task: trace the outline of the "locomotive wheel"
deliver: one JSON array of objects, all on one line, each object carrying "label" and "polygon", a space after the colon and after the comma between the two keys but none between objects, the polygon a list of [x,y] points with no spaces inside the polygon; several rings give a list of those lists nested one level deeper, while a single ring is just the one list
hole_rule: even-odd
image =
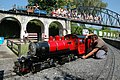
[{"label": "locomotive wheel", "polygon": [[18,75],[21,76],[23,75],[19,72],[19,68],[16,66],[13,67],[14,71],[12,72],[14,72]]},{"label": "locomotive wheel", "polygon": [[41,69],[41,64],[37,63],[33,63],[33,64],[30,68],[32,73],[35,73],[40,71]]},{"label": "locomotive wheel", "polygon": [[36,73],[35,68],[33,65],[31,68],[31,71],[33,74]]},{"label": "locomotive wheel", "polygon": [[27,73],[24,73],[20,72],[20,67],[16,66],[14,66],[13,69],[14,69],[13,72],[15,72],[17,75],[22,76]]},{"label": "locomotive wheel", "polygon": [[59,66],[59,61],[55,61],[54,64],[55,68],[57,66]]},{"label": "locomotive wheel", "polygon": [[17,75],[22,76],[22,73],[20,71],[20,64],[17,60],[15,63],[14,61],[14,68],[13,66],[14,71],[12,72],[15,72]]}]

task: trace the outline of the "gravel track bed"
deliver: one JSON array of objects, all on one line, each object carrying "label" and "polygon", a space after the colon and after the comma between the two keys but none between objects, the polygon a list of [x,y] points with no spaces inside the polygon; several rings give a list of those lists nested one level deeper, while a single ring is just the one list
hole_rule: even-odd
[{"label": "gravel track bed", "polygon": [[109,52],[106,54],[108,54],[106,62],[103,68],[103,70],[101,70],[101,72],[99,76],[96,80],[102,80],[100,79],[107,80],[112,80],[113,74],[114,74],[115,62],[115,54],[112,49],[113,48],[109,47]]},{"label": "gravel track bed", "polygon": [[[119,80],[120,78],[120,51],[115,48],[110,46],[109,52],[108,53],[107,58],[103,59],[95,59],[91,58],[87,59],[78,59],[74,61],[67,63],[61,66],[59,65],[56,67],[54,67],[46,69],[43,70],[34,74],[30,73],[26,75],[22,76],[13,76],[14,73],[11,73],[11,77],[5,78],[3,79],[6,80],[106,80],[106,75],[109,75],[113,77],[109,77],[112,79],[110,80]],[[5,74],[6,73],[11,70],[12,70],[13,64],[16,59],[3,59],[5,60],[0,60],[0,70],[5,70]],[[112,54],[113,56],[112,52],[114,52],[115,56],[115,60],[114,64],[115,64],[113,67],[112,59]],[[109,74],[110,70],[110,69],[112,69],[112,74]],[[111,66],[112,66],[111,68],[110,67]]]},{"label": "gravel track bed", "polygon": [[112,79],[113,80],[120,80],[120,50],[115,48],[115,47],[110,46],[113,51],[114,51],[115,55],[115,62],[114,73]]}]

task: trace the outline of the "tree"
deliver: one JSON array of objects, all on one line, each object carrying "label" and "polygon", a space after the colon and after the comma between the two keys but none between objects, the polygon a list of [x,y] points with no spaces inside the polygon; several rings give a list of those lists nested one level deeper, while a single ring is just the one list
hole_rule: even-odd
[{"label": "tree", "polygon": [[62,7],[67,6],[67,8],[71,8],[70,9],[79,7],[80,6],[93,6],[100,7],[104,8],[107,7],[107,3],[105,3],[101,0],[28,0],[29,5],[28,3],[28,5],[32,6],[30,5],[35,5],[36,2],[40,7],[40,9],[44,9],[49,10],[55,8],[64,8]]},{"label": "tree", "polygon": [[103,26],[101,30],[111,30],[110,27],[107,27]]},{"label": "tree", "polygon": [[76,7],[75,8],[79,7],[80,6],[93,6],[100,7],[104,8],[107,7],[107,3],[106,3],[101,0],[74,0],[72,1],[74,5],[72,5]]},{"label": "tree", "polygon": [[62,6],[62,8],[66,5],[66,1],[64,0],[28,0],[29,5],[28,3],[28,5],[32,6],[36,4],[37,3],[40,7],[40,9],[47,10],[47,11],[51,11],[53,9],[57,8],[61,8]]},{"label": "tree", "polygon": [[79,24],[79,25],[75,23],[71,23],[71,33],[74,34],[82,35],[82,31],[84,27],[85,28],[86,27],[82,24]]},{"label": "tree", "polygon": [[58,0],[28,0],[28,4],[29,6],[33,6],[37,3],[38,4],[40,9],[49,11],[50,10],[54,7],[57,1]]}]

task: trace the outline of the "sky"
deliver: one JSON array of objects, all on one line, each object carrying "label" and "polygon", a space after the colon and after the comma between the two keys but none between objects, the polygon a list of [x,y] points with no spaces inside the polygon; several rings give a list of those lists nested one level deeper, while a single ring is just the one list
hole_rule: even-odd
[{"label": "sky", "polygon": [[[29,0],[0,0],[0,9],[4,10],[8,10],[11,9],[14,4],[16,4],[18,6],[26,6],[28,2],[27,1]],[[101,0],[104,2],[108,3],[108,5],[107,9],[109,9],[113,11],[118,13],[119,15],[120,13],[120,0]]]},{"label": "sky", "polygon": [[107,9],[109,9],[113,11],[118,13],[119,15],[120,13],[120,0],[101,0],[104,2],[108,3],[108,5]]},{"label": "sky", "polygon": [[8,10],[11,9],[14,4],[16,4],[18,6],[25,6],[29,3],[27,1],[29,0],[0,0],[0,9],[4,10]]}]

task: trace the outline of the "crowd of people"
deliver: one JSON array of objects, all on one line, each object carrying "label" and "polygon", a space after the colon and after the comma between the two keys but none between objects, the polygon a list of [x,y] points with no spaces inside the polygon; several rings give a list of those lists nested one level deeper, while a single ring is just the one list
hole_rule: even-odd
[{"label": "crowd of people", "polygon": [[93,22],[94,21],[96,23],[100,23],[101,21],[101,20],[100,16],[94,16],[91,14],[81,13],[83,12],[80,13],[76,10],[69,10],[60,8],[58,9],[54,9],[51,13],[52,16],[56,17],[60,17],[69,18],[77,20],[83,20],[81,21],[85,20],[83,21]]}]

